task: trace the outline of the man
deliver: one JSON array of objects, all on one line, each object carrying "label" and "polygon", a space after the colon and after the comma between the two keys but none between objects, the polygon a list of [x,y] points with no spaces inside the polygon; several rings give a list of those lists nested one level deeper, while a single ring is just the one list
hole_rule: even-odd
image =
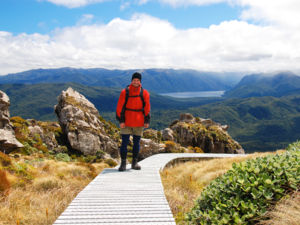
[{"label": "man", "polygon": [[143,128],[148,128],[150,121],[150,95],[148,91],[142,88],[141,83],[142,75],[136,71],[132,76],[131,84],[127,88],[123,89],[120,95],[117,106],[116,113],[116,117],[120,124],[122,143],[120,149],[121,160],[121,164],[118,171],[126,171],[127,146],[129,141],[130,134],[133,136],[133,148],[132,163],[131,168],[137,170],[141,169],[140,165],[137,163],[140,146],[140,139],[143,132]]}]

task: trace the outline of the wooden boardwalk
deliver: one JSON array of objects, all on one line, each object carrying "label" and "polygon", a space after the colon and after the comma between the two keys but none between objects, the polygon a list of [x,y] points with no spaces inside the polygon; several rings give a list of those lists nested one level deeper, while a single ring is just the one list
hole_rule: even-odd
[{"label": "wooden boardwalk", "polygon": [[139,162],[143,170],[134,170],[130,169],[130,165],[127,165],[127,170],[123,172],[119,172],[117,168],[105,169],[87,186],[82,190],[55,222],[54,225],[59,225],[63,224],[68,225],[97,225],[105,224],[108,225],[174,225],[176,224],[164,194],[159,171],[164,168],[167,164],[173,160],[199,158],[219,158],[241,156],[236,154],[215,154],[170,153],[166,154],[160,154],[154,155]]}]

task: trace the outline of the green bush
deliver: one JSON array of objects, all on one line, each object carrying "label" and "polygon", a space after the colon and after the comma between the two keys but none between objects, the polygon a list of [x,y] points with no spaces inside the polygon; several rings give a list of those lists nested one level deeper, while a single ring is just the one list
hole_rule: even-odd
[{"label": "green bush", "polygon": [[289,192],[299,188],[300,176],[300,145],[299,147],[280,155],[272,155],[242,162],[238,164],[233,164],[233,168],[222,176],[216,179],[202,192],[200,197],[196,200],[194,208],[185,216],[186,221],[193,224],[255,224],[260,216],[262,216],[270,206],[274,204]]},{"label": "green bush", "polygon": [[97,157],[97,156],[92,155],[88,155],[84,157],[84,162],[88,163],[92,163],[95,162],[95,161]]},{"label": "green bush", "polygon": [[116,162],[112,159],[105,159],[107,160],[103,161],[111,167],[114,167],[118,165],[117,162]]},{"label": "green bush", "polygon": [[297,141],[291,144],[290,143],[286,150],[289,151],[296,151],[300,149],[300,141]]},{"label": "green bush", "polygon": [[68,162],[72,161],[71,160],[70,156],[68,154],[64,153],[58,153],[57,155],[56,153],[55,159],[59,161]]},{"label": "green bush", "polygon": [[21,152],[26,155],[30,155],[34,153],[38,152],[38,149],[34,147],[32,147],[29,143],[25,142],[24,141],[23,146],[25,147],[21,148]]}]

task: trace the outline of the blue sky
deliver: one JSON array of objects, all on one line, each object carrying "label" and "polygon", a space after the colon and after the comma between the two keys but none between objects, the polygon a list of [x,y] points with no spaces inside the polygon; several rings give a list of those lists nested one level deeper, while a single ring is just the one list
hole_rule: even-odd
[{"label": "blue sky", "polygon": [[213,24],[218,24],[225,20],[233,20],[239,18],[240,11],[240,7],[231,6],[225,3],[221,3],[201,6],[195,6],[173,7],[169,5],[155,1],[146,3],[141,5],[137,3],[122,7],[122,1],[109,1],[101,3],[87,5],[82,7],[70,8],[61,5],[57,5],[47,1],[27,0],[1,0],[0,5],[0,29],[16,34],[23,33],[31,34],[36,32],[44,34],[50,32],[58,27],[76,26],[80,23],[84,15],[93,15],[93,18],[85,23],[92,23],[105,24],[117,17],[123,19],[130,19],[133,14],[138,13],[142,13],[166,20],[173,24],[176,28],[181,29],[200,27],[208,27]]},{"label": "blue sky", "polygon": [[4,0],[0,0],[0,75],[38,68],[52,68],[67,67],[121,69],[169,68],[182,69],[194,69],[203,71],[248,73],[257,72],[272,72],[289,70],[298,73],[300,69],[299,61],[300,57],[300,5],[298,0],[153,0]]}]

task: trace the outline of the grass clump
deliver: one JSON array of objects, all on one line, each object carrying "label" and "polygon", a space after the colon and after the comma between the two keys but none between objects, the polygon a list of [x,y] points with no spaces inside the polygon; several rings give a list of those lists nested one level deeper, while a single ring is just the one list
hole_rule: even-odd
[{"label": "grass clump", "polygon": [[78,193],[96,176],[104,169],[109,166],[105,163],[96,163],[66,162],[49,159],[45,156],[42,160],[34,155],[21,155],[17,158],[13,158],[8,155],[11,164],[4,168],[0,163],[0,224],[17,224],[48,225],[52,224],[65,209]]},{"label": "grass clump", "polygon": [[10,189],[10,185],[11,186],[6,174],[6,171],[5,171],[0,168],[0,200],[2,196],[4,196],[8,195]]},{"label": "grass clump", "polygon": [[300,164],[299,166],[300,156],[300,149],[289,151],[281,155],[272,155],[242,162],[233,164],[233,168],[223,175],[214,180],[205,189],[197,200],[193,208],[186,216],[186,222],[194,224],[256,224],[260,217],[264,215],[268,209],[289,192],[295,191],[299,188]]},{"label": "grass clump", "polygon": [[0,166],[3,165],[1,166],[6,167],[10,165],[11,165],[11,160],[9,156],[0,151]]}]

